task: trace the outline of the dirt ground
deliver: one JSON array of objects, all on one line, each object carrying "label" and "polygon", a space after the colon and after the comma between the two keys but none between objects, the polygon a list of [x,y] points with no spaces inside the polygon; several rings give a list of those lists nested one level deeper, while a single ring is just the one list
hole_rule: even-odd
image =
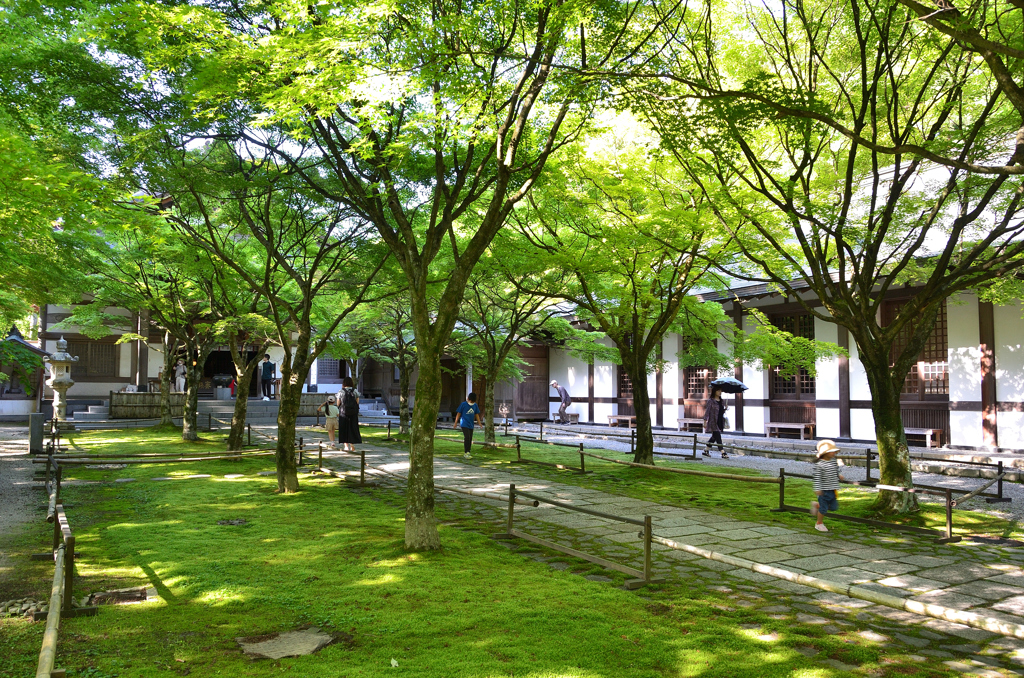
[{"label": "dirt ground", "polygon": [[[28,426],[0,426],[0,539],[11,534],[22,525],[39,516],[37,508],[41,501],[40,493],[32,488],[33,465],[27,452],[28,446]],[[13,570],[9,561],[9,555],[0,548],[0,591],[7,589],[7,580]]]}]

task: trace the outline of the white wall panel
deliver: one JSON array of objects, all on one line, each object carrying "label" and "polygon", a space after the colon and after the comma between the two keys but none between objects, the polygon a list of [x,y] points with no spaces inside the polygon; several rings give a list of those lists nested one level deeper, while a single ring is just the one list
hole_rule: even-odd
[{"label": "white wall panel", "polygon": [[858,440],[875,440],[876,437],[873,416],[870,409],[851,409],[851,438]]},{"label": "white wall panel", "polygon": [[[950,416],[951,437],[950,444],[957,445],[980,446],[983,442],[983,420],[981,411],[951,411]],[[1002,445],[1002,431],[1000,431],[1000,442]]]},{"label": "white wall panel", "polygon": [[[822,400],[839,400],[838,360],[834,359],[818,360],[816,364],[816,398]],[[838,327],[833,323],[815,318],[815,338],[820,341],[826,341],[834,344],[838,342]]]},{"label": "white wall panel", "polygon": [[830,438],[836,438],[840,436],[839,419],[839,408],[827,408],[817,407],[815,412],[816,420],[815,432],[817,437]]},{"label": "white wall panel", "polygon": [[1020,450],[1024,450],[1024,412],[997,412],[998,439],[999,447]]},{"label": "white wall panel", "polygon": [[[1024,320],[1021,315],[1024,310],[1019,302],[1011,305],[994,307],[995,360],[996,378],[996,399],[1001,402],[1024,402]],[[1004,429],[1000,422],[999,429],[999,445],[1004,447]]]},{"label": "white wall panel", "polygon": [[957,298],[949,300],[947,304],[949,374],[951,401],[968,401],[981,402],[980,347],[978,301],[974,295],[961,295]]}]

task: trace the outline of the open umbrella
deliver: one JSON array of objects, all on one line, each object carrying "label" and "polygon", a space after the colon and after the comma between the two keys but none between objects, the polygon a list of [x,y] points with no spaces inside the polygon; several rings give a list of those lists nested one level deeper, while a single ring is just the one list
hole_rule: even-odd
[{"label": "open umbrella", "polygon": [[726,377],[716,379],[710,382],[710,386],[719,388],[726,393],[740,393],[748,389],[748,387],[737,379],[730,377]]}]

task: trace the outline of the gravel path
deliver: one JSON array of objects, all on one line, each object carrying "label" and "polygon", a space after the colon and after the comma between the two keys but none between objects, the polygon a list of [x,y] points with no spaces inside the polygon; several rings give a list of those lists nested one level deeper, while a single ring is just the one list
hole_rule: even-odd
[{"label": "gravel path", "polygon": [[[28,430],[26,426],[0,426],[0,537],[7,537],[21,525],[35,519],[38,515],[35,511],[37,497],[32,487],[33,466],[27,453],[28,443]],[[0,590],[4,589],[6,578],[12,570],[8,562],[8,555],[0,549]]]}]

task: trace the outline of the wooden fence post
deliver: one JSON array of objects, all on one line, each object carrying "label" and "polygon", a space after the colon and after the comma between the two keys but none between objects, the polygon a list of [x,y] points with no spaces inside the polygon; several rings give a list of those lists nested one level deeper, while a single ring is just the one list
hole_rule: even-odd
[{"label": "wooden fence post", "polygon": [[644,581],[649,583],[652,579],[652,564],[651,560],[652,542],[652,519],[650,515],[644,515]]},{"label": "wooden fence post", "polygon": [[584,449],[584,445],[581,441],[579,444],[580,468],[581,473],[585,473],[585,460]]},{"label": "wooden fence post", "polygon": [[512,537],[513,529],[513,523],[515,500],[516,493],[515,488],[515,484],[509,484],[509,491],[508,510],[507,519],[507,534]]},{"label": "wooden fence post", "polygon": [[953,535],[952,534],[952,490],[948,488],[945,490],[946,514],[946,539],[952,539]]}]

